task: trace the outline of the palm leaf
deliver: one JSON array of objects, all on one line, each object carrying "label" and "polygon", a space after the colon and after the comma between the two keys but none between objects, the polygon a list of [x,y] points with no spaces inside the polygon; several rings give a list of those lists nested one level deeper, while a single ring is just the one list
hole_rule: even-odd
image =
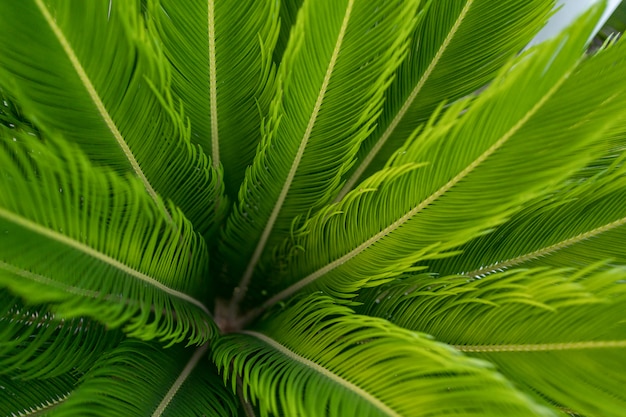
[{"label": "palm leaf", "polygon": [[70,374],[65,374],[56,377],[39,380],[33,380],[25,382],[13,379],[5,375],[0,375],[0,414],[4,416],[18,416],[22,417],[31,416],[42,416],[46,415],[60,403],[66,400],[70,394],[74,385],[79,380],[77,376]]},{"label": "palm leaf", "polygon": [[398,70],[396,78],[384,97],[386,105],[376,128],[362,145],[359,151],[358,160],[339,196],[338,200],[354,187],[360,179],[366,178],[382,167],[391,155],[421,123],[426,122],[438,105],[445,100],[452,101],[469,94],[486,85],[515,52],[521,50],[544,24],[554,2],[550,0],[512,0],[495,2],[488,0],[454,0],[450,1],[434,1],[429,4],[422,19],[411,36],[412,41],[409,55]]},{"label": "palm leaf", "polygon": [[475,277],[514,267],[534,267],[544,265],[560,267],[581,267],[610,259],[614,265],[626,265],[626,253],[622,243],[626,237],[626,177],[624,167],[619,165],[613,169],[607,168],[601,176],[588,179],[582,183],[578,182],[534,202],[494,232],[473,241],[463,247],[463,253],[455,257],[430,263],[431,269],[442,275],[457,273]]},{"label": "palm leaf", "polygon": [[623,317],[626,300],[626,271],[622,268],[597,271],[587,269],[576,273],[536,268],[528,270],[513,270],[472,281],[455,276],[436,279],[422,276],[396,282],[391,286],[369,290],[357,299],[363,303],[360,312],[390,319],[399,326],[428,333],[470,355],[492,362],[511,380],[532,394],[573,415],[613,417],[626,415],[626,397],[622,388],[626,383],[623,358],[626,353],[626,322]]},{"label": "palm leaf", "polygon": [[[485,362],[472,360],[422,334],[404,330],[380,319],[354,315],[349,308],[337,305],[328,297],[316,294],[289,306],[268,318],[259,329],[225,336],[216,343],[214,357],[219,369],[229,374],[233,385],[237,375],[241,377],[245,399],[260,408],[261,415],[334,416],[427,416],[436,415],[491,416],[521,416],[544,415],[543,410],[518,393]],[[300,395],[305,392],[315,395]]]},{"label": "palm leaf", "polygon": [[26,379],[55,377],[78,369],[87,370],[102,353],[116,346],[122,339],[121,331],[107,330],[100,324],[83,317],[70,320],[59,319],[47,311],[46,306],[25,306],[15,297],[4,290],[0,290],[0,350],[0,374],[11,374],[13,378]]},{"label": "palm leaf", "polygon": [[[340,178],[350,165],[359,143],[369,131],[382,104],[383,92],[402,56],[407,35],[415,22],[416,0],[380,5],[364,0],[327,0],[323,2],[308,0],[303,5],[279,70],[276,95],[265,129],[265,135],[240,191],[240,200],[229,219],[223,234],[222,252],[229,263],[229,276],[240,278],[233,304],[237,305],[245,292],[262,255],[271,263],[271,248],[289,234],[294,217],[316,209],[331,200],[340,184]],[[240,259],[251,259],[246,266]],[[354,94],[363,87],[364,94]]]},{"label": "palm leaf", "polygon": [[[174,201],[202,234],[208,236],[221,209],[217,207],[219,196],[218,172],[210,168],[210,162],[199,149],[189,143],[189,132],[168,93],[169,75],[164,65],[164,59],[148,36],[138,12],[138,1],[112,2],[105,0],[84,1],[28,0],[15,4],[0,2],[0,25],[5,33],[0,40],[0,79],[4,87],[17,98],[25,114],[52,137],[59,132],[67,139],[78,144],[93,161],[120,171],[134,172],[156,203],[159,195]],[[32,45],[25,55],[23,45]]]},{"label": "palm leaf", "polygon": [[58,140],[45,144],[27,134],[12,138],[0,129],[0,163],[2,167],[0,189],[0,283],[32,303],[49,303],[63,318],[90,316],[112,328],[124,325],[125,332],[136,337],[178,341],[189,337],[192,342],[205,342],[213,331],[206,307],[196,297],[203,297],[206,291],[205,276],[208,264],[207,250],[203,240],[174,206],[170,205],[173,223],[163,216],[159,206],[146,194],[140,181],[134,178],[123,179],[113,173],[94,168],[87,158],[75,147]]},{"label": "palm leaf", "polygon": [[[205,356],[206,347],[192,351],[179,348],[162,349],[159,345],[128,339],[117,348],[104,356],[81,379],[68,397],[54,408],[52,415],[61,417],[70,416],[115,416],[140,417],[151,416],[155,417],[176,416],[232,416],[236,411],[235,398],[228,392],[215,372],[210,366]],[[202,390],[204,397],[199,399],[196,394],[196,389]],[[194,401],[189,401],[191,395]]]},{"label": "palm leaf", "polygon": [[218,170],[220,162],[224,167],[224,178],[230,195],[235,196],[247,167],[252,161],[255,149],[260,140],[261,133],[260,129],[261,117],[267,113],[269,107],[271,82],[274,76],[271,61],[273,48],[278,32],[276,2],[251,0],[232,2],[224,1],[154,0],[149,2],[150,17],[154,20],[156,32],[164,45],[164,52],[172,67],[172,86],[175,96],[183,103],[190,120],[192,141],[201,145],[205,152],[212,156],[212,163]]},{"label": "palm leaf", "polygon": [[[339,297],[348,297],[363,286],[376,285],[413,268],[416,262],[435,257],[484,233],[505,219],[523,203],[593,159],[590,151],[608,126],[624,116],[617,91],[625,86],[620,76],[605,96],[585,94],[590,85],[580,85],[572,75],[594,19],[590,19],[572,30],[567,36],[544,45],[515,61],[515,67],[501,76],[490,89],[481,94],[464,114],[466,103],[461,101],[450,107],[435,126],[430,125],[398,152],[389,167],[364,182],[359,189],[347,195],[341,203],[329,206],[309,220],[284,251],[287,262],[283,276],[294,284],[271,296],[259,309],[250,313],[247,319],[306,286],[309,291],[322,290]],[[601,102],[606,112],[588,110],[589,100]],[[564,102],[570,105],[567,116],[562,111]]]}]

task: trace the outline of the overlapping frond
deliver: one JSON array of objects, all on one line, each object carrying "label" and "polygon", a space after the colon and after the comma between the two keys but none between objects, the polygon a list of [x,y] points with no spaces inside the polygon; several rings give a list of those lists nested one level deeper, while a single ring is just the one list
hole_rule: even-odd
[{"label": "overlapping frond", "polygon": [[229,417],[236,414],[236,398],[230,394],[206,359],[205,348],[183,350],[179,347],[164,349],[156,344],[129,339],[125,341],[116,349],[101,357],[89,371],[83,375],[68,397],[54,408],[51,416],[125,416],[129,417],[194,416],[220,416]]},{"label": "overlapping frond", "polygon": [[273,54],[275,62],[280,62],[287,47],[291,32],[296,21],[298,13],[304,1],[305,0],[280,0],[279,12],[280,28],[275,49]]},{"label": "overlapping frond", "polygon": [[[370,131],[382,104],[384,91],[405,50],[406,39],[415,22],[418,0],[379,3],[363,0],[304,1],[279,69],[276,93],[268,119],[264,126],[265,135],[239,193],[240,200],[226,225],[222,248],[229,265],[229,275],[241,280],[235,297],[245,293],[253,273],[262,255],[271,262],[272,247],[288,235],[295,217],[316,210],[331,200],[340,184],[341,175],[348,169],[359,144]],[[240,259],[250,259],[246,266]]]},{"label": "overlapping frond", "polygon": [[[139,10],[139,1],[111,2],[107,0],[82,1],[29,0],[16,3],[0,1],[0,22],[3,32],[0,42],[0,84],[18,99],[23,111],[38,127],[53,137],[57,133],[78,144],[92,161],[119,171],[130,171],[140,178],[155,202],[161,201],[158,196],[174,201],[202,234],[209,235],[225,205],[219,202],[221,190],[218,171],[210,167],[210,161],[199,148],[190,144],[188,130],[169,93],[169,74],[157,44],[149,38]],[[30,45],[26,51],[22,45]]]},{"label": "overlapping frond", "polygon": [[397,71],[396,78],[385,94],[385,107],[376,128],[362,144],[358,156],[358,160],[340,194],[341,198],[360,181],[380,169],[395,150],[400,147],[417,127],[428,120],[431,114],[442,101],[452,101],[469,94],[486,85],[515,53],[523,48],[544,24],[554,2],[550,0],[511,0],[494,2],[489,0],[430,1],[421,21],[412,34],[409,54]]},{"label": "overlapping frond", "polygon": [[353,314],[349,308],[336,305],[330,298],[320,294],[314,294],[288,306],[284,310],[268,316],[259,329],[225,336],[216,343],[214,355],[218,367],[230,377],[234,389],[236,377],[240,375],[245,399],[258,407],[262,415],[293,416],[421,416],[444,415],[473,416],[522,416],[545,415],[542,409],[519,393],[486,362],[473,360],[423,334],[404,330],[381,319]]},{"label": "overlapping frond", "polygon": [[[610,259],[616,264],[625,265],[626,257],[622,243],[626,237],[626,211],[624,203],[626,196],[626,167],[624,163],[626,156],[626,130],[623,120],[608,130],[592,152],[601,155],[582,169],[569,176],[563,183],[547,194],[527,203],[526,207],[490,234],[478,238],[461,247],[462,253],[452,258],[429,262],[429,266],[433,272],[443,275],[457,273],[472,276],[482,275],[516,266],[530,267],[544,265],[563,267],[581,267]],[[568,83],[586,86],[592,78],[607,79],[606,89],[609,94],[614,81],[621,78],[621,74],[613,70],[613,66],[626,62],[623,52],[626,47],[625,43],[618,43],[582,63]]]},{"label": "overlapping frond", "polygon": [[[398,152],[387,168],[364,182],[359,189],[347,195],[341,203],[327,207],[307,222],[285,251],[289,262],[286,275],[294,284],[269,298],[264,308],[307,286],[308,290],[320,289],[344,297],[364,286],[378,284],[413,267],[416,262],[435,257],[485,232],[504,220],[524,202],[541,193],[545,187],[558,182],[593,159],[590,150],[606,129],[625,115],[622,91],[626,85],[620,74],[609,74],[581,85],[573,74],[590,29],[590,18],[585,26],[582,21],[565,36],[543,45],[521,57],[466,109],[466,102],[455,103],[440,117],[437,125],[430,125]],[[622,48],[615,50],[617,58],[625,54]],[[594,89],[594,83],[607,89]]]},{"label": "overlapping frond", "polygon": [[624,167],[620,164],[612,168],[602,169],[601,174],[582,181],[577,181],[530,204],[493,232],[475,240],[462,247],[463,252],[457,256],[432,262],[428,264],[432,271],[442,275],[457,273],[471,277],[480,276],[514,267],[550,266],[583,268],[588,265],[611,259],[613,265],[626,265],[626,249],[623,243],[626,239],[626,177]]},{"label": "overlapping frond", "polygon": [[187,338],[193,343],[205,342],[211,335],[213,325],[206,308],[198,298],[205,296],[208,255],[204,241],[175,207],[170,205],[171,221],[164,217],[158,205],[142,189],[143,185],[135,178],[122,178],[113,173],[95,168],[77,148],[59,140],[45,145],[36,138],[2,130],[0,134],[0,240],[0,283],[32,303],[47,303],[64,318],[84,316],[92,317],[112,328],[120,326],[130,335],[147,339],[156,337],[163,340],[181,341]]},{"label": "overlapping frond", "polygon": [[78,369],[87,370],[102,353],[116,346],[122,339],[122,332],[115,330],[106,330],[104,326],[87,318],[79,318],[68,320],[60,319],[48,312],[45,306],[25,306],[20,300],[3,289],[0,289],[0,374],[11,374],[12,379],[52,378]]},{"label": "overlapping frond", "polygon": [[622,388],[626,383],[626,365],[623,358],[626,353],[626,324],[623,313],[626,306],[626,270],[622,268],[600,270],[588,269],[577,272],[537,268],[528,270],[513,270],[470,281],[464,276],[451,276],[437,279],[422,275],[395,282],[391,285],[369,290],[357,298],[362,304],[357,310],[363,313],[387,318],[399,326],[428,333],[470,355],[492,362],[513,382],[555,407],[572,415],[607,417],[626,415],[626,397]]},{"label": "overlapping frond", "polygon": [[207,155],[211,155],[213,164],[217,167],[222,164],[228,192],[232,197],[236,196],[247,166],[252,162],[255,150],[261,138],[261,121],[268,111],[274,74],[272,63],[272,53],[279,29],[277,3],[273,0],[219,1],[161,0],[152,0],[148,2],[154,29],[164,45],[164,53],[172,65],[172,88],[175,95],[183,104],[190,121],[191,141],[201,145]]},{"label": "overlapping frond", "polygon": [[33,380],[26,382],[14,379],[6,375],[0,375],[0,415],[13,417],[14,416],[26,417],[29,416],[43,416],[48,415],[52,411],[70,395],[74,386],[79,378],[79,376],[68,373],[63,375],[45,379],[37,380]]}]

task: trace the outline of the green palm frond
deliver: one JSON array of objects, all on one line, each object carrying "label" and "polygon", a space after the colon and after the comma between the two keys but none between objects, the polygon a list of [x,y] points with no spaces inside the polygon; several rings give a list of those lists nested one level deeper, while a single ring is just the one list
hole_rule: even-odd
[{"label": "green palm frond", "polygon": [[386,318],[402,327],[428,333],[468,354],[495,364],[510,380],[558,409],[587,416],[626,416],[626,397],[622,388],[626,383],[626,378],[621,370],[626,349],[626,322],[623,317],[626,300],[626,271],[623,267],[604,270],[587,269],[576,273],[565,270],[536,269],[506,271],[468,282],[465,277],[454,276],[434,279],[424,275],[406,279],[390,286],[369,290],[357,299],[362,305],[358,312]]},{"label": "green palm frond", "polygon": [[[383,93],[403,54],[407,36],[414,24],[418,0],[380,4],[350,0],[329,0],[322,3],[310,0],[304,2],[279,70],[276,95],[265,127],[265,135],[240,191],[240,200],[224,228],[222,249],[229,266],[229,275],[240,281],[235,296],[236,305],[245,293],[262,254],[271,263],[271,248],[289,235],[294,217],[305,214],[332,200],[340,184],[340,177],[348,169],[359,144],[369,131],[382,105]],[[238,260],[243,257],[251,260],[245,265]],[[353,93],[364,88],[362,95]]]},{"label": "green palm frond", "polygon": [[362,145],[359,151],[358,160],[341,192],[340,198],[356,186],[359,179],[366,178],[381,168],[392,154],[420,124],[426,121],[441,102],[455,100],[471,93],[487,84],[514,53],[521,50],[543,24],[554,2],[550,0],[512,0],[495,2],[488,0],[455,0],[451,1],[433,1],[428,4],[423,18],[412,34],[410,53],[398,70],[395,81],[386,92],[386,105],[376,128]]},{"label": "green palm frond", "polygon": [[620,164],[612,168],[602,169],[602,175],[569,185],[565,188],[534,201],[495,231],[479,238],[462,247],[463,252],[457,256],[428,263],[431,269],[442,275],[457,273],[473,277],[515,267],[533,267],[542,266],[583,268],[588,265],[610,259],[616,265],[626,265],[626,249],[623,244],[626,238],[626,168]]},{"label": "green palm frond", "polygon": [[[233,387],[237,376],[241,378],[245,398],[260,409],[261,415],[302,416],[419,416],[442,415],[483,416],[521,416],[544,415],[543,410],[513,388],[485,362],[475,361],[424,335],[404,330],[380,319],[351,314],[350,308],[337,305],[328,297],[314,294],[267,318],[260,328],[222,338],[216,345],[214,354],[217,365],[230,377]],[[316,395],[299,395],[306,390]],[[449,403],[445,398],[453,398],[455,402]]]},{"label": "green palm frond", "polygon": [[613,37],[598,48],[587,46],[608,2],[603,0],[556,37],[542,44],[527,43],[549,18],[556,3],[579,0],[0,0],[0,416],[127,417],[246,416],[379,417],[626,417],[626,176],[626,43]]},{"label": "green palm frond", "polygon": [[[73,384],[70,393],[52,405],[50,415],[57,417],[76,416],[113,416],[138,417],[151,416],[155,417],[178,416],[219,416],[230,417],[236,414],[236,398],[229,393],[206,360],[206,349],[188,350],[177,348],[163,349],[159,345],[133,340],[126,340],[117,348],[102,356],[86,374]],[[190,387],[198,388],[202,386],[203,398],[195,398],[190,402]],[[16,414],[23,410],[15,409],[11,410]]]},{"label": "green palm frond", "polygon": [[127,334],[143,338],[157,337],[178,342],[189,336],[193,342],[205,342],[213,331],[206,307],[196,298],[205,296],[204,277],[208,264],[206,247],[202,238],[194,232],[191,225],[174,206],[170,207],[172,221],[165,217],[157,204],[142,190],[143,184],[135,178],[123,179],[114,173],[94,168],[76,148],[57,139],[58,147],[43,143],[28,135],[19,135],[12,140],[8,132],[0,130],[0,178],[0,230],[3,234],[0,243],[0,282],[32,303],[51,303],[62,316],[69,317],[88,315],[112,327],[123,325]]},{"label": "green palm frond", "polygon": [[39,380],[31,380],[27,382],[17,380],[0,374],[0,414],[4,416],[45,416],[60,403],[66,400],[79,377],[68,373],[60,376]]},{"label": "green palm frond", "polygon": [[[0,28],[19,37],[0,36],[0,84],[17,98],[25,114],[52,137],[59,132],[67,139],[77,143],[92,160],[120,171],[131,171],[141,179],[147,191],[157,203],[159,196],[173,200],[202,234],[208,235],[225,205],[219,203],[220,188],[217,171],[211,168],[209,160],[200,150],[189,143],[189,131],[169,94],[169,75],[164,65],[165,60],[147,33],[138,11],[138,1],[113,2],[97,1],[29,0],[17,3],[0,1]],[[21,53],[24,44],[34,47],[27,55]],[[135,63],[130,68],[117,63],[130,61]]]},{"label": "green palm frond", "polygon": [[[583,50],[590,28],[581,25],[565,37],[543,45],[514,61],[512,69],[503,73],[488,90],[475,99],[465,113],[467,102],[457,102],[438,118],[438,125],[429,125],[396,154],[386,169],[371,177],[339,204],[329,206],[308,221],[285,252],[288,262],[285,275],[293,284],[270,298],[264,305],[270,305],[307,286],[310,291],[320,289],[340,297],[348,296],[364,286],[374,285],[413,268],[416,262],[438,256],[482,234],[503,221],[524,202],[539,194],[591,160],[595,142],[602,139],[601,133],[624,116],[621,91],[626,85],[618,74],[596,80],[612,86],[601,96],[586,94],[591,84],[580,85],[572,74],[578,67],[578,50]],[[605,111],[589,111],[587,105],[590,100],[601,105]],[[568,103],[568,114],[563,114],[563,103]],[[558,44],[562,52],[554,53]]]},{"label": "green palm frond", "polygon": [[262,118],[268,112],[271,90],[271,82],[274,76],[271,63],[273,47],[278,33],[276,1],[256,0],[229,2],[211,0],[202,2],[183,0],[150,0],[148,9],[156,30],[164,45],[164,53],[171,63],[173,91],[182,104],[190,120],[192,142],[200,144],[217,169],[222,164],[229,194],[235,197],[247,167],[252,161],[255,149],[261,138],[260,125]]},{"label": "green palm frond", "polygon": [[52,378],[78,369],[87,370],[100,355],[120,343],[123,333],[113,330],[108,330],[102,325],[83,317],[69,320],[60,319],[51,314],[46,306],[24,306],[19,299],[4,290],[0,290],[0,374],[11,374],[12,379]]}]

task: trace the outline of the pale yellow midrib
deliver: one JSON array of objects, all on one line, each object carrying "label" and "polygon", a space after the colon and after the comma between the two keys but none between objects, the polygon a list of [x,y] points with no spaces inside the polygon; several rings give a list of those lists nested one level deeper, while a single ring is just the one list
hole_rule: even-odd
[{"label": "pale yellow midrib", "polygon": [[167,218],[171,220],[170,215],[166,208],[160,200],[156,192],[145,175],[134,155],[109,113],[92,83],[69,42],[63,33],[48,9],[42,0],[35,0],[37,6],[59,42],[84,86],[102,118],[114,137],[130,164],[135,173],[141,180],[148,193],[155,202],[165,213]]},{"label": "pale yellow midrib", "polygon": [[522,352],[545,352],[552,351],[575,350],[605,349],[616,348],[626,348],[626,340],[618,340],[616,341],[592,341],[578,342],[556,343],[534,344],[515,344],[493,345],[453,345],[456,349],[463,352],[474,353]]},{"label": "pale yellow midrib", "polygon": [[[206,314],[210,316],[208,309],[198,300],[186,294],[168,287],[155,279],[122,263],[115,259],[65,235],[44,227],[28,219],[22,217],[0,207],[0,217],[10,222],[18,225],[32,231],[37,234],[56,241],[79,251],[130,276],[146,283],[172,296],[191,303],[203,310]],[[95,292],[90,290],[78,289],[80,295],[87,296]],[[55,285],[60,285],[64,288],[76,288],[42,277],[49,281]],[[34,276],[29,278],[35,280]]]},{"label": "pale yellow midrib", "polygon": [[208,0],[208,21],[209,71],[209,84],[210,113],[211,135],[211,141],[212,163],[215,168],[219,168],[220,162],[220,157],[218,123],[217,100],[217,86],[216,63],[215,30],[215,7],[214,0]]},{"label": "pale yellow midrib", "polygon": [[517,265],[549,255],[588,239],[622,226],[626,224],[626,217],[625,217],[604,225],[564,240],[549,246],[506,260],[502,262],[485,267],[479,268],[461,275],[472,277],[476,277],[485,274],[493,273],[493,272],[506,269]]},{"label": "pale yellow midrib", "polygon": [[395,130],[400,122],[404,117],[417,96],[422,89],[442,57],[466,16],[474,0],[468,0],[450,30],[434,57],[414,88],[405,101],[397,114],[373,147],[350,177],[334,201],[339,202],[351,190],[378,153]]},{"label": "pale yellow midrib", "polygon": [[567,71],[551,88],[522,118],[487,150],[463,170],[433,194],[390,225],[351,251],[300,280],[268,300],[260,307],[252,311],[242,318],[242,322],[248,322],[261,312],[298,291],[332,270],[347,262],[401,226],[448,191],[468,175],[509,140],[515,134],[521,129],[524,125],[558,90],[568,77],[571,71]]},{"label": "pale yellow midrib", "polygon": [[193,371],[202,357],[206,352],[209,344],[204,344],[196,350],[181,373],[172,385],[162,400],[157,407],[151,417],[161,417],[163,413],[186,380]]},{"label": "pale yellow midrib", "polygon": [[306,129],[301,140],[298,150],[277,200],[249,263],[234,294],[231,305],[231,313],[235,310],[245,295],[255,268],[265,248],[265,246],[284,203],[285,199],[290,188],[310,137],[319,112],[339,53],[348,24],[353,6],[354,0],[349,0],[346,11],[330,61],[314,107]]},{"label": "pale yellow midrib", "polygon": [[381,411],[386,415],[390,417],[401,417],[401,415],[380,400],[351,382],[339,376],[314,362],[299,355],[268,336],[254,331],[242,331],[241,333],[249,335],[262,341],[278,351],[285,356],[307,367],[320,374],[346,389],[354,393]]}]

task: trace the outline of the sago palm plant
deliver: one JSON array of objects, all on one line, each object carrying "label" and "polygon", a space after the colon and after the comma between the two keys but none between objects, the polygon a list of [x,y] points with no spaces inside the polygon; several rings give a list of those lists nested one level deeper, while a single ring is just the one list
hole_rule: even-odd
[{"label": "sago palm plant", "polygon": [[207,0],[0,0],[0,416],[508,416],[626,416],[626,48],[623,42],[608,41],[597,54],[583,53],[601,11],[592,9],[559,37],[526,50],[525,46],[552,13],[551,0]]}]

